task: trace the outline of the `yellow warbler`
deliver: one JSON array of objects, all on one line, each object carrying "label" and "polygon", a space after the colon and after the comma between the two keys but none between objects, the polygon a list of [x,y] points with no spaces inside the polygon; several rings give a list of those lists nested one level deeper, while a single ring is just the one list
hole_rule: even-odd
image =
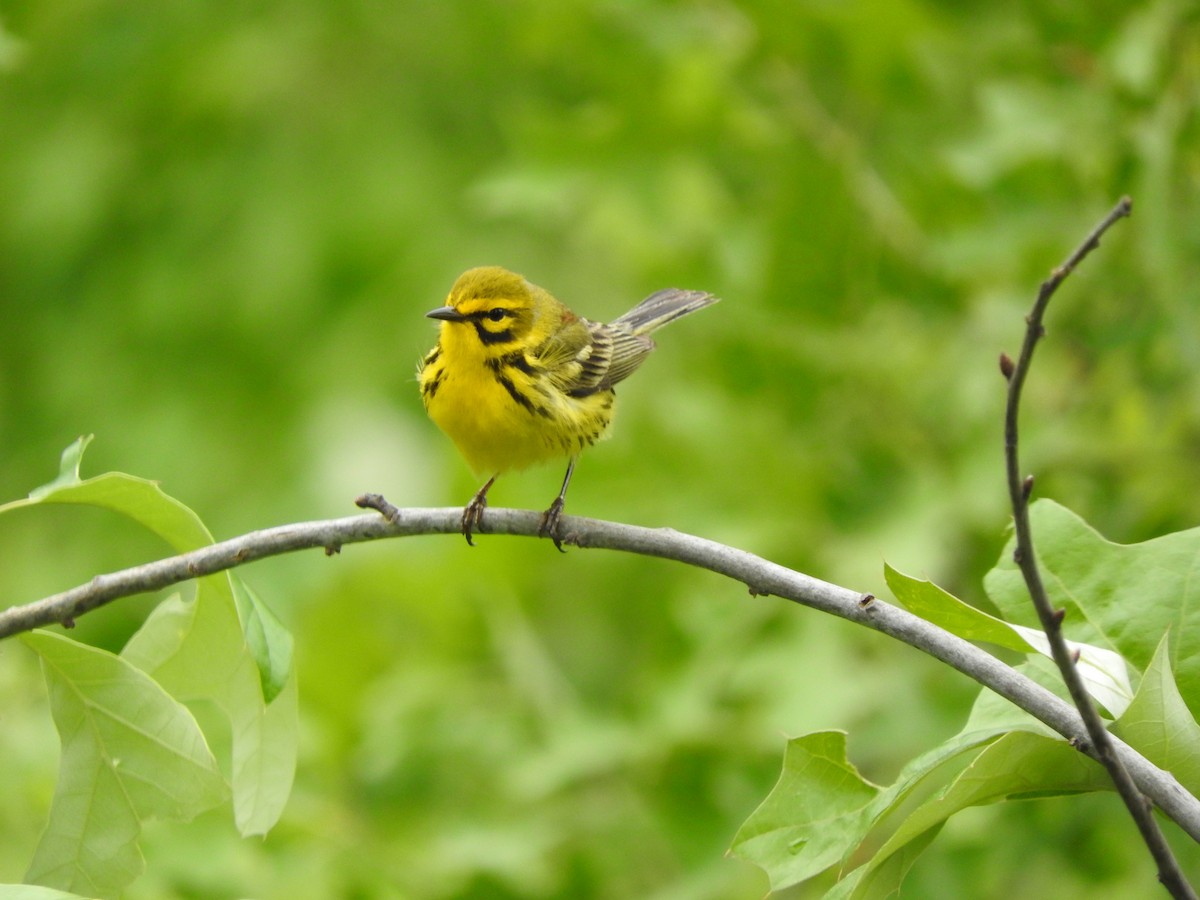
[{"label": "yellow warbler", "polygon": [[474,530],[481,529],[488,491],[499,474],[556,458],[569,458],[561,492],[542,517],[540,535],[550,536],[560,550],[559,518],[578,454],[607,433],[613,415],[614,385],[632,373],[656,346],[647,334],[676,319],[716,302],[718,298],[704,292],[670,289],[658,291],[609,324],[582,319],[546,291],[500,266],[469,269],[457,279],[444,305],[426,314],[441,322],[438,342],[422,361],[418,378],[425,409],[436,424],[451,438],[474,471],[489,478],[463,510],[462,531],[469,544]]}]

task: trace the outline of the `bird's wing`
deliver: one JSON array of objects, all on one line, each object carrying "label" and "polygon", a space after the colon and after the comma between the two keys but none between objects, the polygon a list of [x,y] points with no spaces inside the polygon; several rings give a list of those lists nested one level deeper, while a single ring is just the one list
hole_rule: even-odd
[{"label": "bird's wing", "polygon": [[656,346],[651,339],[634,334],[625,328],[579,319],[573,326],[561,329],[538,349],[537,356],[546,373],[559,389],[574,396],[583,396],[609,388],[632,373]]},{"label": "bird's wing", "polygon": [[655,342],[648,337],[635,334],[622,326],[589,323],[597,347],[605,346],[605,371],[599,380],[597,389],[607,388],[623,380],[636,370],[656,346]]}]

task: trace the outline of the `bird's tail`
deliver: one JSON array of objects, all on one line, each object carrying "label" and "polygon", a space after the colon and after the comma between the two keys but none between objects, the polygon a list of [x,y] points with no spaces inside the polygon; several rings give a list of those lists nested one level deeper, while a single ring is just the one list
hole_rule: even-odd
[{"label": "bird's tail", "polygon": [[719,298],[706,292],[669,288],[657,292],[649,296],[635,307],[615,320],[611,325],[622,326],[634,334],[639,335],[647,334],[670,322],[717,302]]}]

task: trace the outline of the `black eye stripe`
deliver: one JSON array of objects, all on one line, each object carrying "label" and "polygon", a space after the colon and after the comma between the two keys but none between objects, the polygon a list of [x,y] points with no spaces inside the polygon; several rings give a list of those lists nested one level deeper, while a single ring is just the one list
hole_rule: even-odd
[{"label": "black eye stripe", "polygon": [[500,322],[509,317],[514,315],[512,311],[506,308],[500,307],[496,307],[471,313],[466,317],[476,322],[481,322],[484,320],[489,320],[493,322]]}]

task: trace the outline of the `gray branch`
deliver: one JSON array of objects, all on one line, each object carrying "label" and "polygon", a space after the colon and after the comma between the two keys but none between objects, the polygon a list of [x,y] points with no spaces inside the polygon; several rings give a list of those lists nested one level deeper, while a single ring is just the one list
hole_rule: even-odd
[{"label": "gray branch", "polygon": [[[745,551],[667,528],[652,529],[567,515],[562,520],[563,542],[584,548],[617,550],[682,562],[720,574],[746,585],[753,594],[773,595],[874,629],[935,657],[1006,698],[1091,755],[1095,754],[1077,709],[976,646],[904,610],[863,593],[831,584],[789,569]],[[462,508],[396,509],[375,495],[359,501],[384,513],[286,525],[254,532],[174,557],[104,575],[62,593],[0,612],[0,639],[49,624],[71,624],[76,617],[122,597],[150,592],[267,557],[319,547],[332,556],[345,545],[388,538],[435,534],[461,535]],[[1112,745],[1142,792],[1194,839],[1200,842],[1200,803],[1175,778],[1114,737]],[[541,516],[538,512],[498,508],[487,510],[484,533],[537,537]]]}]

